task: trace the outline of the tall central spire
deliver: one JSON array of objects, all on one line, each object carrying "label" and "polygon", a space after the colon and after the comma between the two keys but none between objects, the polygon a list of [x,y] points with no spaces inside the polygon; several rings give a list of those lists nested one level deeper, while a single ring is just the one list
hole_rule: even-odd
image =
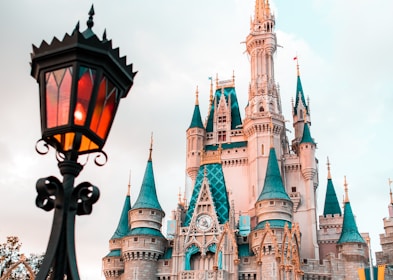
[{"label": "tall central spire", "polygon": [[[276,35],[274,31],[275,25],[275,18],[270,9],[270,5],[268,0],[256,0],[255,5],[255,14],[250,26],[250,33],[247,38],[246,41],[247,52],[250,58],[251,64],[251,77],[249,102],[258,106],[255,108],[251,108],[255,113],[267,111],[279,114],[281,114],[281,108],[278,90],[274,77],[274,62],[273,57],[277,48]],[[263,100],[259,96],[266,96]]]},{"label": "tall central spire", "polygon": [[255,20],[261,22],[266,18],[268,18],[270,15],[270,5],[268,0],[256,0],[255,7]]}]

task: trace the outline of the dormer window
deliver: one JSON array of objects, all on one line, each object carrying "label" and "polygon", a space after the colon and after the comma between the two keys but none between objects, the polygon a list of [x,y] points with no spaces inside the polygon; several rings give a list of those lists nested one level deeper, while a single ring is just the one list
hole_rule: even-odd
[{"label": "dormer window", "polygon": [[226,123],[226,116],[218,116],[218,123]]}]

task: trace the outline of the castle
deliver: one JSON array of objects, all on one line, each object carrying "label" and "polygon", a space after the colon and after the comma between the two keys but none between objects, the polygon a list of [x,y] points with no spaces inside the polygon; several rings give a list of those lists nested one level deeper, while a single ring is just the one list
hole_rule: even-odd
[{"label": "castle", "polygon": [[[234,77],[228,80],[211,79],[208,117],[203,123],[199,107],[198,90],[190,125],[186,132],[187,149],[186,154],[186,171],[192,182],[192,194],[189,200],[180,199],[168,222],[166,236],[162,232],[162,224],[165,214],[157,197],[153,168],[152,144],[140,192],[135,202],[132,206],[129,192],[126,197],[118,225],[109,242],[109,252],[103,259],[103,272],[107,280],[156,279],[243,279],[359,279],[358,269],[369,267],[368,235],[359,233],[351,206],[346,181],[343,211],[337,198],[331,175],[329,162],[323,213],[318,217],[316,190],[319,184],[316,142],[312,137],[310,108],[304,94],[298,66],[296,92],[292,104],[293,139],[288,139],[285,119],[282,112],[279,88],[274,77],[274,55],[278,45],[275,32],[275,19],[268,0],[256,0],[255,11],[246,40],[246,49],[250,59],[251,75],[248,92],[248,103],[242,120],[236,93]],[[385,234],[381,234],[382,252],[377,253],[377,264],[385,264],[393,261],[393,202],[392,198],[389,218],[384,220]]]}]

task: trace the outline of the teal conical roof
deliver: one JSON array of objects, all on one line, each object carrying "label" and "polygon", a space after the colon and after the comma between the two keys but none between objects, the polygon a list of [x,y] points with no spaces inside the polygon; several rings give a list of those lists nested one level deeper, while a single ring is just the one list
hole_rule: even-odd
[{"label": "teal conical roof", "polygon": [[[230,105],[231,111],[231,128],[232,130],[236,129],[240,129],[242,122],[238,103],[237,98],[235,87],[228,87],[220,89],[222,88],[217,89],[214,95],[214,100],[220,101],[221,95],[223,94],[228,105],[228,108]],[[215,103],[214,101],[212,102],[206,127],[206,131],[209,132],[213,132],[213,121],[215,109]],[[228,104],[228,103],[230,99],[231,104]]]},{"label": "teal conical roof", "polygon": [[147,164],[142,184],[139,195],[135,203],[132,208],[135,209],[144,208],[155,209],[163,211],[158,200],[156,190],[154,177],[152,161],[150,156],[148,161]]},{"label": "teal conical roof", "polygon": [[128,193],[125,199],[123,207],[118,225],[116,230],[111,239],[115,239],[120,238],[127,235],[129,229],[128,218],[128,213],[130,209],[131,211],[130,194]]},{"label": "teal conical roof", "polygon": [[194,127],[200,128],[204,128],[202,120],[200,111],[199,106],[197,103],[194,108],[194,110],[190,126],[188,127],[191,128],[196,128]]},{"label": "teal conical roof", "polygon": [[365,243],[364,239],[363,238],[360,234],[358,230],[356,222],[352,211],[350,202],[348,200],[344,205],[344,214],[342,231],[339,239],[337,243],[337,244],[348,243]]},{"label": "teal conical roof", "polygon": [[300,143],[310,143],[315,144],[315,143],[312,137],[311,136],[310,128],[309,127],[308,123],[305,122],[304,124],[303,135]]},{"label": "teal conical roof", "polygon": [[297,80],[297,84],[295,100],[294,110],[294,114],[297,114],[298,110],[297,110],[300,103],[301,102],[305,108],[308,115],[309,113],[309,112],[307,104],[305,99],[304,94],[300,77],[300,76],[298,73]]},{"label": "teal conical roof", "polygon": [[275,150],[274,148],[270,148],[268,162],[264,184],[262,191],[257,201],[260,201],[270,199],[281,199],[290,200],[290,198],[285,190],[279,168]]},{"label": "teal conical roof", "polygon": [[196,179],[190,203],[186,216],[184,226],[189,226],[192,217],[196,206],[199,194],[201,190],[203,181],[205,177],[205,172],[209,183],[210,191],[212,196],[214,207],[216,211],[217,217],[220,224],[224,224],[229,218],[229,212],[230,208],[222,167],[222,165],[218,163],[214,163],[200,166]]},{"label": "teal conical roof", "polygon": [[329,178],[327,184],[327,186],[325,200],[323,215],[326,217],[328,215],[333,215],[337,214],[342,215],[341,209],[338,201],[333,183],[331,178]]}]

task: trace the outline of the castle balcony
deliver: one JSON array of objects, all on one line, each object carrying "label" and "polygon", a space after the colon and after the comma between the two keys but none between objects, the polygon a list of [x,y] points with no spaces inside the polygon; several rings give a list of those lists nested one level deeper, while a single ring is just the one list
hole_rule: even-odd
[{"label": "castle balcony", "polygon": [[186,270],[188,271],[184,271],[180,272],[180,280],[185,280],[183,279],[192,280],[224,280],[229,278],[229,274],[226,271],[222,270],[216,270],[218,271],[210,270]]}]

